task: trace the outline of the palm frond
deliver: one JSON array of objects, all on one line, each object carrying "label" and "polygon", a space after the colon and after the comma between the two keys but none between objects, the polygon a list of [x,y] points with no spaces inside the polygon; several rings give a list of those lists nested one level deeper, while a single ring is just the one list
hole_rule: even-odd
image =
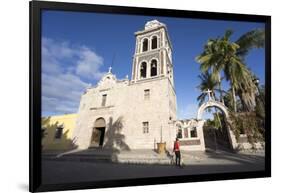
[{"label": "palm frond", "polygon": [[239,45],[240,47],[237,51],[237,55],[243,58],[247,55],[250,50],[254,48],[263,48],[265,44],[265,33],[264,29],[257,29],[250,31],[241,36],[235,43]]},{"label": "palm frond", "polygon": [[230,37],[233,33],[233,31],[229,29],[227,30],[226,31],[224,35],[224,40],[229,40]]}]

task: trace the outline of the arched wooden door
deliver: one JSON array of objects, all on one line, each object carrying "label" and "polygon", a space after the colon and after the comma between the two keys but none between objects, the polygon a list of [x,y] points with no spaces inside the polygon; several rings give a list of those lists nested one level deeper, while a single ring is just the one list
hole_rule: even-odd
[{"label": "arched wooden door", "polygon": [[105,119],[101,117],[101,118],[96,119],[95,124],[94,122],[94,127],[93,127],[91,140],[90,147],[101,147],[103,146],[105,133],[106,125]]}]

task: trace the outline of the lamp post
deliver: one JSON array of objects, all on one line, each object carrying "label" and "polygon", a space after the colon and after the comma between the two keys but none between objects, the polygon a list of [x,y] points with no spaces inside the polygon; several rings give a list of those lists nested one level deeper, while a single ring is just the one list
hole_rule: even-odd
[{"label": "lamp post", "polygon": [[260,82],[259,78],[256,78],[256,76],[253,80],[253,81],[257,88],[257,93],[256,94],[258,98],[262,103],[263,107],[265,104],[264,99],[261,95],[259,84]]},{"label": "lamp post", "polygon": [[163,135],[162,132],[162,125],[161,123],[160,132],[160,141],[161,142],[157,143],[157,149],[159,154],[165,153],[166,149],[166,142],[163,142],[162,135]]},{"label": "lamp post", "polygon": [[260,82],[259,78],[255,78],[257,77],[253,78],[253,81],[257,88],[258,94],[260,94],[259,83]]}]

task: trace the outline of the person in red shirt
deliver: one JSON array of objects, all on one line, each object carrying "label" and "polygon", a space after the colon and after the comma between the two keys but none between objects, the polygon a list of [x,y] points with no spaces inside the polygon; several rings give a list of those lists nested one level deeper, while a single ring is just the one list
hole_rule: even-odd
[{"label": "person in red shirt", "polygon": [[177,137],[175,143],[174,141],[174,146],[173,151],[175,152],[176,158],[176,165],[181,166],[180,163],[181,163],[181,159],[180,146],[178,138]]}]

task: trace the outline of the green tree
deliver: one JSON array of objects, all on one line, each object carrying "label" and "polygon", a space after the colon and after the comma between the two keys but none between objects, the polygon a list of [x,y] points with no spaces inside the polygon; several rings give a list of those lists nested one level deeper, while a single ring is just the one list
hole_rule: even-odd
[{"label": "green tree", "polygon": [[201,92],[201,94],[197,97],[197,101],[199,101],[199,106],[200,106],[205,102],[208,95],[205,91],[209,90],[213,92],[210,93],[211,97],[216,98],[215,91],[217,91],[220,89],[217,89],[219,84],[217,80],[212,76],[211,76],[209,72],[205,72],[207,73],[202,73],[202,74],[198,76],[201,81],[200,85],[197,86],[197,87]]},{"label": "green tree", "polygon": [[[245,65],[245,58],[249,52],[253,49],[258,48],[264,48],[265,42],[265,33],[264,29],[254,29],[240,36],[236,42],[239,46],[239,49],[237,50],[237,54],[243,62]],[[242,84],[241,86],[238,90],[237,93],[241,101],[244,111],[253,111],[256,109],[254,109],[257,104],[256,93],[258,88],[254,86],[248,87]],[[256,80],[257,79],[253,73],[252,76],[252,80]]]},{"label": "green tree", "polygon": [[220,96],[221,101],[224,103],[223,96],[223,91],[221,88],[221,73],[223,73],[227,81],[229,81],[232,95],[233,107],[234,112],[237,112],[237,108],[236,95],[239,90],[239,96],[248,111],[252,110],[254,106],[254,95],[256,88],[253,79],[251,71],[247,67],[244,62],[244,56],[254,47],[261,47],[262,45],[261,41],[256,41],[256,37],[262,38],[261,32],[249,32],[243,35],[235,42],[229,41],[232,34],[232,30],[227,30],[222,38],[219,37],[215,39],[210,39],[204,47],[203,51],[200,55],[196,57],[197,62],[200,63],[200,68],[203,73],[209,71],[214,78],[218,80],[219,84]]},{"label": "green tree", "polygon": [[254,29],[240,36],[236,42],[239,46],[239,49],[237,50],[237,54],[240,58],[244,60],[245,57],[249,52],[251,50],[254,48],[264,48],[265,40],[265,33],[264,29]]},{"label": "green tree", "polygon": [[[211,91],[210,96],[214,99],[216,99],[216,91],[220,91],[222,90],[218,89],[219,84],[218,80],[207,71],[207,72],[198,76],[199,77],[201,81],[200,85],[197,86],[198,89],[200,89],[201,93],[197,98],[197,101],[199,101],[199,106],[200,106],[205,102],[207,97],[208,97],[208,93],[205,91],[209,90]],[[217,109],[215,107],[215,113],[217,116],[217,122],[221,127],[221,121],[219,116],[218,115]],[[211,112],[211,109],[210,108],[206,109],[210,112]]]},{"label": "green tree", "polygon": [[256,113],[258,117],[264,120],[265,116],[265,89],[263,85],[261,86],[259,86],[258,89],[258,96],[256,98]]},{"label": "green tree", "polygon": [[[203,73],[210,71],[212,76],[218,80],[220,86],[221,84],[221,72],[224,72],[227,80],[230,80],[230,83],[232,91],[234,106],[234,110],[236,113],[235,90],[238,85],[237,78],[238,72],[236,68],[238,66],[240,70],[244,70],[243,65],[239,58],[236,54],[236,52],[239,47],[236,43],[230,41],[230,37],[233,31],[227,30],[222,38],[212,39],[208,40],[207,44],[205,45],[203,53],[196,57],[196,61],[200,63],[200,68]],[[223,98],[221,86],[220,87],[220,97],[222,102],[224,103]]]},{"label": "green tree", "polygon": [[[232,97],[232,93],[231,90],[227,90],[229,91],[223,92],[226,94],[222,97],[224,98],[225,106],[227,106],[230,111],[234,112],[234,106]],[[243,110],[240,98],[237,98],[236,104],[237,106],[237,112],[241,112]]]}]

